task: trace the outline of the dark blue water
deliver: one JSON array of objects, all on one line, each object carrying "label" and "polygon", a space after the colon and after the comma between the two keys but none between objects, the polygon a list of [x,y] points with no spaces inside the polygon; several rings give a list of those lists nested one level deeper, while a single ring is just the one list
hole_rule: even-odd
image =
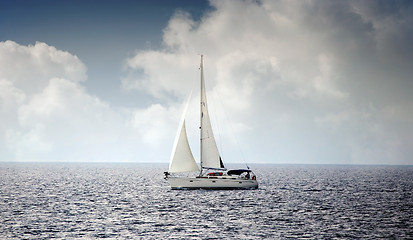
[{"label": "dark blue water", "polygon": [[353,166],[253,166],[261,187],[257,190],[215,191],[197,190],[171,190],[162,177],[167,165],[122,164],[28,163],[0,163],[0,239],[99,238],[127,239],[357,239],[413,239],[413,167]]}]

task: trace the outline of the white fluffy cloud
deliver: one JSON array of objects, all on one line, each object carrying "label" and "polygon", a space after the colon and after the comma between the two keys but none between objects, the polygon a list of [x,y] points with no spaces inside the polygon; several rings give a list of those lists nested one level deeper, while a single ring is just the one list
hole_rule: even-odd
[{"label": "white fluffy cloud", "polygon": [[153,112],[160,112],[156,108],[139,110],[114,108],[108,103],[88,93],[81,83],[87,78],[85,65],[76,57],[67,52],[61,51],[44,43],[37,43],[33,46],[23,46],[11,41],[0,42],[1,53],[0,58],[0,159],[4,161],[18,160],[25,161],[29,160],[42,161],[106,161],[141,160],[153,156],[150,152],[151,147],[157,147],[156,142],[164,138],[161,133],[165,129],[158,125],[153,126],[155,121],[150,121]]},{"label": "white fluffy cloud", "polygon": [[76,57],[67,52],[59,50],[44,43],[38,42],[34,45],[24,46],[12,41],[5,41],[0,44],[0,64],[1,68],[0,73],[0,79],[6,79],[12,82],[14,86],[22,90],[26,93],[32,94],[41,91],[48,83],[50,77],[63,78],[68,79],[75,82],[84,81],[87,77],[86,73],[87,69],[85,65]]},{"label": "white fluffy cloud", "polygon": [[[192,81],[198,81],[194,68],[197,62],[196,53],[205,53],[205,64],[209,98],[213,101],[220,98],[219,106],[226,110],[217,110],[218,115],[228,115],[230,126],[244,126],[235,135],[227,137],[229,141],[235,138],[242,139],[242,148],[249,153],[252,161],[263,162],[328,163],[376,163],[411,164],[413,142],[411,117],[413,113],[411,93],[407,90],[411,85],[413,55],[410,45],[413,34],[413,8],[410,3],[390,4],[353,1],[326,2],[309,1],[210,1],[214,9],[203,16],[200,21],[194,21],[188,13],[178,11],[164,30],[163,40],[165,45],[162,50],[140,51],[126,62],[130,72],[140,72],[140,77],[124,79],[124,85],[131,89],[136,88],[148,92],[162,101],[173,95],[180,101],[188,94]],[[400,45],[406,47],[402,52]]]}]

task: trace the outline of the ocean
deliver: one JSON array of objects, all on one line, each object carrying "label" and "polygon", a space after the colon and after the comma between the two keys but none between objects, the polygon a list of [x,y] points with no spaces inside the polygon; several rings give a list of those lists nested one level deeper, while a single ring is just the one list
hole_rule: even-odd
[{"label": "ocean", "polygon": [[113,239],[381,239],[413,239],[413,166],[352,166],[318,165],[251,165],[259,182],[259,190],[171,190],[162,173],[167,170],[167,164],[99,163],[0,163],[0,239],[98,239],[102,238]]}]

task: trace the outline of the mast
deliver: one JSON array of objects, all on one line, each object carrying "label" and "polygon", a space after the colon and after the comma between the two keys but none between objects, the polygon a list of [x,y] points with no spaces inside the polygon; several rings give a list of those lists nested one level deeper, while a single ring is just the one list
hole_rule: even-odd
[{"label": "mast", "polygon": [[203,138],[202,131],[203,123],[202,119],[203,115],[203,104],[205,104],[203,101],[203,99],[205,99],[203,95],[204,93],[205,84],[204,84],[203,65],[203,56],[201,53],[200,72],[200,95],[200,176],[202,175],[203,165],[203,160],[202,156],[203,148],[202,150],[203,145],[202,142]]}]

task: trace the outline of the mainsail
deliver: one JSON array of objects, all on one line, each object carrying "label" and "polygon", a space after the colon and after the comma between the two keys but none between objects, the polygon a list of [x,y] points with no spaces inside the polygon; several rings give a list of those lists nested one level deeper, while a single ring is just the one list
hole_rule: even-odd
[{"label": "mainsail", "polygon": [[187,135],[186,133],[185,118],[190,98],[192,94],[190,95],[185,106],[185,109],[181,118],[180,124],[175,140],[173,149],[171,155],[169,170],[170,173],[199,171],[199,169],[196,163],[189,145]]},{"label": "mainsail", "polygon": [[201,63],[200,67],[201,73],[201,101],[200,99],[201,111],[201,158],[200,160],[202,168],[217,168],[215,169],[225,168],[223,164],[220,156],[218,150],[212,130],[207,104],[206,94],[204,78],[203,69],[203,57],[201,54]]}]

